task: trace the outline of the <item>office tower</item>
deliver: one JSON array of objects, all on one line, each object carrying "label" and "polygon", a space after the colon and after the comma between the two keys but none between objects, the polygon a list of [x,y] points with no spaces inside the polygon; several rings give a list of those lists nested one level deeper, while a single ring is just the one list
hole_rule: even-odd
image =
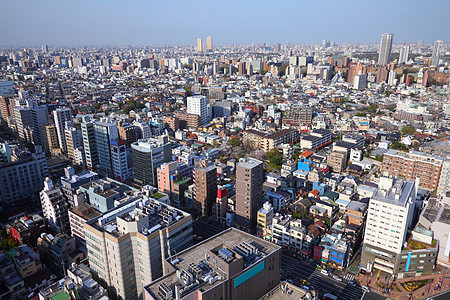
[{"label": "office tower", "polygon": [[384,33],[381,38],[379,54],[378,63],[380,65],[384,65],[389,64],[392,47],[393,38],[393,34],[389,33]]},{"label": "office tower", "polygon": [[417,184],[413,181],[404,181],[397,179],[381,177],[378,187],[372,198],[370,199],[365,230],[361,262],[361,266],[365,269],[371,272],[375,269],[396,275],[399,269],[407,267],[399,264],[400,254],[404,246],[408,230],[411,228],[414,217],[414,210],[417,192]]},{"label": "office tower", "polygon": [[399,58],[398,62],[399,64],[403,64],[407,63],[409,54],[410,48],[409,46],[403,45],[400,50]]},{"label": "office tower", "polygon": [[382,172],[386,172],[389,176],[403,176],[405,179],[410,180],[420,179],[419,187],[434,191],[438,186],[444,159],[438,155],[432,155],[425,153],[411,150],[409,153],[390,149],[384,154],[381,170]]},{"label": "office tower", "polygon": [[216,199],[217,193],[217,168],[212,164],[208,165],[206,161],[202,161],[194,170],[194,205],[198,215],[205,216],[211,215],[213,205]]},{"label": "office tower", "polygon": [[203,39],[199,38],[197,40],[197,50],[198,52],[202,52],[203,50],[202,40]]},{"label": "office tower", "polygon": [[92,169],[97,168],[99,162],[96,142],[94,128],[94,122],[90,121],[89,117],[84,117],[81,124],[83,143],[84,150],[85,154],[86,164],[88,168]]},{"label": "office tower", "polygon": [[240,159],[236,167],[236,224],[243,228],[251,233],[255,233],[256,225],[257,212],[262,204],[262,188],[264,180],[264,175],[263,162],[252,158],[248,158],[246,159]]},{"label": "office tower", "polygon": [[29,108],[19,106],[15,106],[17,107],[14,107],[14,119],[16,127],[18,133],[20,138],[24,139],[30,142],[32,142],[32,137],[29,137],[30,133],[29,129],[33,126],[31,111]]},{"label": "office tower", "polygon": [[90,220],[84,226],[85,237],[91,271],[107,284],[110,294],[119,299],[142,299],[141,295],[143,291],[142,287],[162,276],[167,270],[163,271],[163,262],[170,256],[179,253],[192,244],[192,217],[187,213],[153,199],[138,195],[128,200],[126,204],[116,207],[101,215]]},{"label": "office tower", "polygon": [[274,51],[276,52],[280,52],[281,50],[281,44],[277,43],[275,44],[274,45]]},{"label": "office tower", "polygon": [[44,216],[47,220],[47,223],[51,228],[59,233],[67,231],[69,227],[68,212],[68,206],[66,201],[60,188],[53,185],[52,181],[47,177],[44,182],[44,189],[40,193],[40,198]]},{"label": "office tower", "polygon": [[48,110],[47,107],[33,107],[35,108],[31,108],[31,113],[33,130],[33,134],[34,144],[44,146],[46,141],[45,132],[45,126],[47,126],[49,122],[48,114]]},{"label": "office tower", "polygon": [[442,50],[443,45],[443,41],[442,40],[439,40],[435,41],[432,52],[431,63],[431,65],[436,67],[439,66],[440,55]]},{"label": "office tower", "polygon": [[113,175],[116,180],[123,181],[127,179],[131,176],[131,168],[129,168],[127,158],[126,143],[122,140],[117,141],[115,140],[110,141],[112,170]]},{"label": "office tower", "polygon": [[367,74],[357,74],[359,75],[355,75],[353,79],[353,88],[359,90],[365,89],[367,86]]},{"label": "office tower", "polygon": [[202,126],[208,122],[207,101],[207,98],[204,96],[198,95],[193,96],[187,97],[187,113],[190,114],[198,115],[200,118],[200,122]]},{"label": "office tower", "polygon": [[69,108],[61,108],[53,111],[53,113],[54,121],[58,137],[58,141],[61,149],[63,152],[67,152],[67,145],[65,137],[65,125],[67,121],[72,122],[73,118],[72,117],[71,109]]},{"label": "office tower", "polygon": [[111,122],[105,121],[107,122],[95,122],[93,126],[94,130],[95,142],[97,147],[98,161],[98,170],[100,175],[104,175],[108,176],[113,177],[115,176],[113,171],[112,164],[111,150],[110,147],[111,141],[116,141],[120,138],[118,136],[117,123]]},{"label": "office tower", "polygon": [[43,53],[48,53],[48,45],[42,45],[41,49]]},{"label": "office tower", "polygon": [[31,195],[42,190],[44,178],[48,175],[48,169],[45,155],[40,146],[36,146],[36,153],[23,153],[20,157],[20,159],[13,162],[0,165],[0,192],[0,204],[5,205],[12,204],[21,199],[29,199]]},{"label": "office tower", "polygon": [[76,57],[72,58],[72,67],[75,68],[82,67],[83,65],[83,61],[81,57]]},{"label": "office tower", "polygon": [[72,122],[66,122],[65,132],[67,149],[68,156],[74,163],[75,159],[75,149],[79,148],[83,146],[83,141],[81,128],[77,128],[73,126]]},{"label": "office tower", "polygon": [[[207,299],[221,299],[225,300],[238,299],[263,299],[265,294],[274,289],[279,283],[281,256],[281,247],[257,237],[251,235],[234,228],[230,228],[198,244],[179,253],[172,259],[165,261],[163,267],[166,275],[144,287],[144,299],[164,300],[169,299],[188,299],[192,300]],[[285,298],[291,297],[287,293]]]},{"label": "office tower", "polygon": [[207,37],[206,39],[207,45],[207,49],[208,51],[212,51],[213,50],[212,37]]},{"label": "office tower", "polygon": [[132,153],[132,158],[134,170],[134,179],[137,184],[142,186],[145,185],[157,186],[157,168],[164,163],[172,161],[172,148],[167,136],[159,136],[158,139],[150,138],[138,141],[131,145]]},{"label": "office tower", "polygon": [[323,48],[327,48],[330,47],[330,43],[329,40],[324,39],[322,44]]}]

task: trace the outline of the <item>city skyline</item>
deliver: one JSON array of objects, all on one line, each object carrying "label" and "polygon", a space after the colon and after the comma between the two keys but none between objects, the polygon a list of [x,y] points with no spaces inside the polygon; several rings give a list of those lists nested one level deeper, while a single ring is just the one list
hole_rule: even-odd
[{"label": "city skyline", "polygon": [[[51,46],[100,45],[116,46],[121,45],[194,45],[198,37],[213,37],[215,45],[263,43],[314,44],[326,39],[340,43],[377,43],[381,34],[385,32],[392,32],[395,36],[394,43],[414,43],[421,39],[428,44],[440,39],[447,43],[449,39],[444,29],[450,27],[450,22],[444,15],[450,8],[450,3],[446,1],[439,1],[429,8],[420,8],[422,1],[406,1],[366,3],[347,1],[345,5],[326,0],[312,3],[299,3],[288,1],[274,3],[267,1],[248,1],[244,4],[233,0],[225,3],[210,3],[202,0],[194,1],[173,1],[150,3],[138,0],[129,1],[117,0],[108,2],[103,0],[93,2],[81,1],[77,6],[52,0],[46,1],[44,5],[27,0],[20,2],[3,3],[4,12],[8,12],[0,21],[0,25],[5,28],[0,47],[18,46],[36,46],[44,44]],[[383,16],[383,22],[371,22],[367,12],[372,16]],[[22,18],[18,19],[14,11],[21,11]],[[24,2],[28,10],[22,10]],[[413,31],[409,26],[416,24]],[[118,11],[123,12],[119,17]],[[158,14],[151,13],[158,10]],[[232,20],[243,20],[238,22]]]}]

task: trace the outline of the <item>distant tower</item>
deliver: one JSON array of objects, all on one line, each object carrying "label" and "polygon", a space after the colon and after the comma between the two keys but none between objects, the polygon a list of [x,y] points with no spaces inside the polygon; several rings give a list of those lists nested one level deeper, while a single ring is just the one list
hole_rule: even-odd
[{"label": "distant tower", "polygon": [[389,63],[390,59],[391,51],[392,50],[393,34],[391,33],[384,33],[381,38],[379,54],[378,63],[380,65],[385,65]]},{"label": "distant tower", "polygon": [[212,40],[212,36],[211,38],[210,36],[206,38],[207,47],[207,51],[212,51],[213,49]]},{"label": "distant tower", "polygon": [[441,40],[436,40],[434,44],[432,54],[432,66],[436,66],[436,68],[439,64],[440,55],[443,45],[443,41]]},{"label": "distant tower", "polygon": [[407,46],[404,44],[400,50],[400,53],[398,62],[399,64],[403,64],[407,63],[410,49],[409,46]]},{"label": "distant tower", "polygon": [[43,53],[48,53],[48,45],[42,45],[41,49]]},{"label": "distant tower", "polygon": [[202,40],[203,39],[199,38],[197,40],[197,51],[202,52],[203,48],[202,50],[203,47],[202,46]]}]

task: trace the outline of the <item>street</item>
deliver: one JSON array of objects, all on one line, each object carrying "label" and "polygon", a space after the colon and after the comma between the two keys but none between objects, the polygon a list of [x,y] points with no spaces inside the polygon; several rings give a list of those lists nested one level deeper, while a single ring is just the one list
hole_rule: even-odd
[{"label": "street", "polygon": [[[296,259],[283,255],[282,254],[281,267],[281,280],[292,280],[294,284],[301,285],[301,281],[304,279],[308,280],[310,286],[318,290],[322,293],[331,293],[337,296],[341,299],[350,300],[361,300],[365,293],[360,286],[352,286],[348,284],[348,280],[344,278],[341,282],[332,278],[332,276],[323,275],[320,271]],[[365,297],[364,299],[381,299],[379,298]]]}]

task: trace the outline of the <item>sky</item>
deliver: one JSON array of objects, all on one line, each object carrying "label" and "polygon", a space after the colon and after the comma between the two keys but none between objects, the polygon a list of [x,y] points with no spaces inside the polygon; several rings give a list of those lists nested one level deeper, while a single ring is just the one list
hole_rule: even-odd
[{"label": "sky", "polygon": [[335,42],[364,43],[379,43],[382,32],[390,32],[394,34],[394,43],[415,43],[419,40],[429,43],[439,39],[446,43],[450,43],[450,0],[271,0],[225,0],[45,0],[0,0],[0,46],[32,47],[46,44],[50,46],[104,45],[119,46],[131,45],[135,46],[148,45],[195,45],[197,38],[201,37],[205,43],[206,36],[212,36],[214,45],[265,43],[283,43],[302,44],[321,43],[324,38]]}]

